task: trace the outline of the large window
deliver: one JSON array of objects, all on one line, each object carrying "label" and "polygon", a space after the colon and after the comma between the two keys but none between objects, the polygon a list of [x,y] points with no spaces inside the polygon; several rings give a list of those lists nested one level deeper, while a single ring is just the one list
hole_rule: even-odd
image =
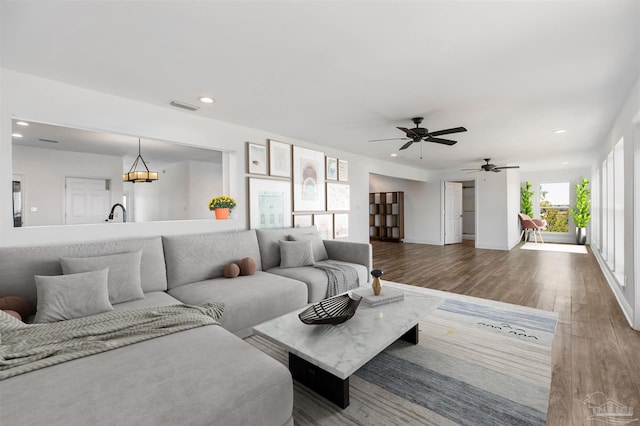
[{"label": "large window", "polygon": [[624,268],[624,145],[622,138],[604,160],[600,169],[596,171],[593,178],[592,193],[592,217],[593,223],[592,232],[596,235],[592,236],[592,241],[620,285],[625,285]]},{"label": "large window", "polygon": [[546,183],[540,184],[540,198],[539,202],[541,218],[547,221],[547,232],[560,232],[565,233],[569,232],[568,214],[570,206],[570,187],[568,182],[562,182],[560,183]]}]

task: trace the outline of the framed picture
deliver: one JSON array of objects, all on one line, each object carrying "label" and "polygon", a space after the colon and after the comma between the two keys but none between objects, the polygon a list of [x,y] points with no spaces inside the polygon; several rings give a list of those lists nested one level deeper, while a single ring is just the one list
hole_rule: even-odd
[{"label": "framed picture", "polygon": [[325,160],[324,153],[319,151],[293,146],[293,202],[295,211],[325,211]]},{"label": "framed picture", "polygon": [[321,214],[314,214],[313,217],[314,224],[318,230],[320,234],[322,239],[333,239],[333,214],[328,214],[325,213]]},{"label": "framed picture", "polygon": [[267,153],[266,146],[256,144],[251,142],[247,142],[247,155],[248,165],[247,170],[249,174],[256,174],[267,175]]},{"label": "framed picture", "polygon": [[338,179],[338,168],[337,159],[332,157],[326,157],[326,179],[328,180],[332,180],[334,181]]},{"label": "framed picture", "polygon": [[348,181],[348,161],[346,160],[339,160],[338,163],[338,180],[341,181]]},{"label": "framed picture", "polygon": [[291,185],[290,181],[255,178],[249,178],[249,198],[250,228],[255,229],[282,228],[291,227]]},{"label": "framed picture", "polygon": [[296,227],[305,227],[312,226],[312,215],[310,214],[305,214],[301,215],[299,214],[293,216],[293,226]]},{"label": "framed picture", "polygon": [[272,176],[291,178],[291,145],[289,144],[273,140],[269,140],[269,174]]},{"label": "framed picture", "polygon": [[330,211],[350,211],[350,186],[347,184],[336,183],[326,182],[327,190],[327,210]]},{"label": "framed picture", "polygon": [[334,238],[341,238],[348,237],[349,233],[349,214],[343,213],[345,214],[334,214]]}]

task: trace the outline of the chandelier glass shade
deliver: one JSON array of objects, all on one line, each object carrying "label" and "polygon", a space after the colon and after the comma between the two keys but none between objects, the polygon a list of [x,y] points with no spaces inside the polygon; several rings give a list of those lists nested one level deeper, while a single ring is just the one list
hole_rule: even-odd
[{"label": "chandelier glass shade", "polygon": [[[130,169],[129,172],[123,174],[123,182],[141,183],[142,182],[150,182],[158,180],[158,172],[150,171],[145,161],[141,155],[141,142],[139,137],[139,150],[138,155],[135,160]],[[144,169],[137,170],[139,165],[144,166]]]}]

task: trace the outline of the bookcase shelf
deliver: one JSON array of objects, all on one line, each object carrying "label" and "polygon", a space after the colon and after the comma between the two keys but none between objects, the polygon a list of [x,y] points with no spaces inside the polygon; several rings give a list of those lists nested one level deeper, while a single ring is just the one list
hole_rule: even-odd
[{"label": "bookcase shelf", "polygon": [[369,217],[370,239],[376,239],[386,241],[394,241],[401,242],[404,237],[404,192],[377,192],[369,194]]}]

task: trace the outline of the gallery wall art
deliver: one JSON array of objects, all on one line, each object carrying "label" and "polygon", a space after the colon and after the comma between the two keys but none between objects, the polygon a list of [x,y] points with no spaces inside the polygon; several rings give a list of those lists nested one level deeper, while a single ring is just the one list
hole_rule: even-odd
[{"label": "gallery wall art", "polygon": [[327,211],[346,211],[350,210],[350,186],[346,184],[327,182],[326,186],[327,188]]},{"label": "gallery wall art", "polygon": [[343,238],[348,237],[349,233],[349,214],[345,213],[340,214],[334,214],[334,238]]},{"label": "gallery wall art", "polygon": [[255,178],[249,178],[249,196],[250,228],[254,229],[287,228],[292,226],[291,191],[290,181],[286,180],[279,180]]},{"label": "gallery wall art", "polygon": [[273,140],[269,140],[269,174],[270,176],[291,178],[291,145],[289,144]]},{"label": "gallery wall art", "polygon": [[293,148],[293,203],[295,211],[325,211],[325,157],[323,152],[308,149],[295,146]]},{"label": "gallery wall art", "polygon": [[267,151],[266,146],[257,144],[251,142],[247,142],[247,173],[252,174],[267,175]]}]

